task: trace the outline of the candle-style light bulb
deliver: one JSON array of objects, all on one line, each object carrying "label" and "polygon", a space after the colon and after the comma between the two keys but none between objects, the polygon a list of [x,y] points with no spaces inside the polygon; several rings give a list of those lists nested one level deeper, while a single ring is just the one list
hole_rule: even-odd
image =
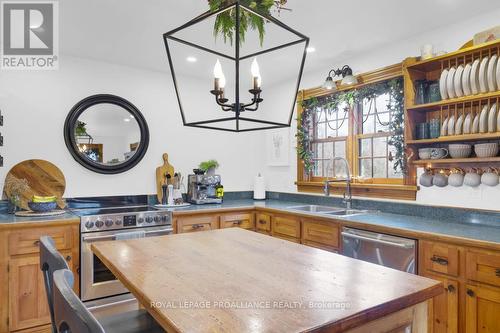
[{"label": "candle-style light bulb", "polygon": [[224,75],[220,61],[217,59],[213,72],[214,76],[214,88],[217,92],[219,90],[224,89],[226,82],[225,75]]},{"label": "candle-style light bulb", "polygon": [[257,89],[261,87],[262,79],[261,80],[260,69],[256,58],[255,57],[251,65],[252,80],[253,84],[253,89]]}]

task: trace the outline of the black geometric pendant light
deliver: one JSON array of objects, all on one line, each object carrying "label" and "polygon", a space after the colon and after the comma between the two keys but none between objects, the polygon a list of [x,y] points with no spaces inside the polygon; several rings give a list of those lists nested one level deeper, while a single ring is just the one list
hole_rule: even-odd
[{"label": "black geometric pendant light", "polygon": [[[170,68],[181,116],[184,126],[195,127],[234,132],[243,132],[286,127],[290,127],[305,62],[309,38],[269,15],[264,15],[237,1],[215,11],[208,11],[179,27],[163,35]],[[244,29],[241,24],[248,24],[248,19],[255,15],[264,19],[266,31],[264,42],[236,32],[230,42],[214,36],[213,28],[217,15],[229,10],[234,21],[234,32]],[[288,89],[270,93],[269,85],[271,81]],[[286,84],[279,82],[284,72],[287,76]]]}]

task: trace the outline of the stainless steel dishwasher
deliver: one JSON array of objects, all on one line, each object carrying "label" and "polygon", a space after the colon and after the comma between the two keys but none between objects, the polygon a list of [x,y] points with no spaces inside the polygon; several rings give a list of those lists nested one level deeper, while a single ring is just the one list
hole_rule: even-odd
[{"label": "stainless steel dishwasher", "polygon": [[410,273],[416,274],[416,250],[417,252],[416,240],[357,229],[344,227],[342,232],[343,250],[344,255],[350,257],[377,264]]}]

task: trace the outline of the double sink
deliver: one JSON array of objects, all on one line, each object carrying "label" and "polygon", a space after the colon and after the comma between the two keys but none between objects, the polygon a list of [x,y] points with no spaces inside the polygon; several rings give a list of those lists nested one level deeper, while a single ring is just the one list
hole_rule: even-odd
[{"label": "double sink", "polygon": [[327,215],[332,216],[351,216],[365,214],[370,213],[370,211],[366,210],[349,209],[338,207],[325,206],[317,205],[305,205],[301,206],[297,206],[287,207],[287,209],[303,212],[311,213],[315,213]]}]

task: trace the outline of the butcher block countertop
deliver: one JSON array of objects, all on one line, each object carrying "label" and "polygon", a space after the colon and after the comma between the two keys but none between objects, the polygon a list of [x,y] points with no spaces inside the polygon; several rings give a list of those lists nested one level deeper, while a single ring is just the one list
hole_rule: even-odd
[{"label": "butcher block countertop", "polygon": [[96,243],[91,246],[93,251],[163,327],[170,332],[294,332],[318,331],[340,332],[354,328],[426,301],[442,292],[443,288],[439,282],[365,262],[238,228],[216,230],[149,238]]}]

